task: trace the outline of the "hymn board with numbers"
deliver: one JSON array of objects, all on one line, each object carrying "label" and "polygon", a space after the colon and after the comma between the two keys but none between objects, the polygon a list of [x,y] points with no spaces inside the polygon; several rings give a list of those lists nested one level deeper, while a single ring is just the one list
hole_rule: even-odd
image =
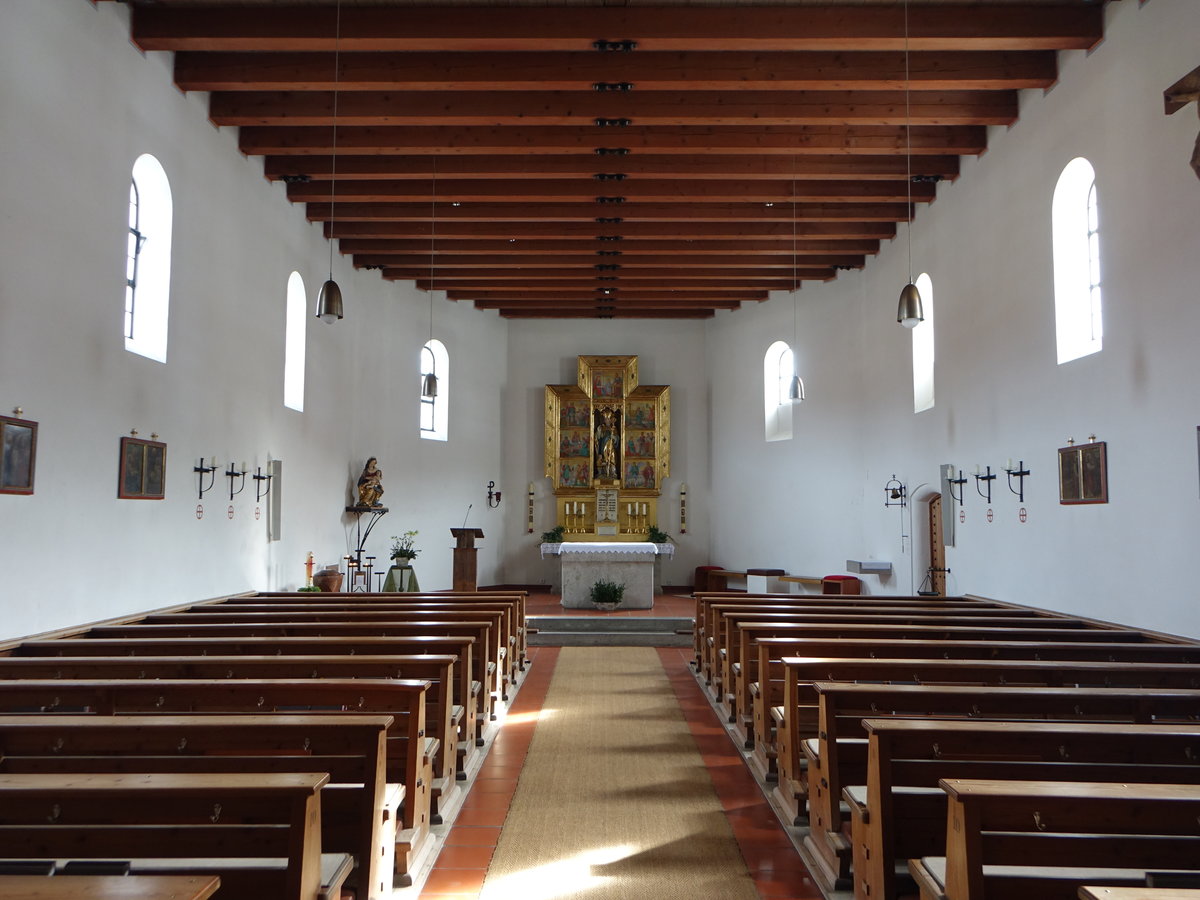
[{"label": "hymn board with numbers", "polygon": [[545,475],[552,480],[556,501],[557,523],[567,530],[566,540],[644,540],[649,526],[659,524],[657,504],[663,481],[670,475],[670,386],[638,384],[638,356],[579,356],[575,385],[547,385],[545,393]]}]

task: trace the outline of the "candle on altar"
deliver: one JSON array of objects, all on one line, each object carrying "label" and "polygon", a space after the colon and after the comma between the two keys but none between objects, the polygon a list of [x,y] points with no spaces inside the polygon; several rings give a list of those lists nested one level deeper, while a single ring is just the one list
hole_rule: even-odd
[{"label": "candle on altar", "polygon": [[643,517],[647,514],[647,510],[648,508],[646,503],[642,503],[641,506],[641,513]]},{"label": "candle on altar", "polygon": [[313,575],[314,559],[312,551],[308,551],[305,564],[306,574],[306,587],[311,587]]}]

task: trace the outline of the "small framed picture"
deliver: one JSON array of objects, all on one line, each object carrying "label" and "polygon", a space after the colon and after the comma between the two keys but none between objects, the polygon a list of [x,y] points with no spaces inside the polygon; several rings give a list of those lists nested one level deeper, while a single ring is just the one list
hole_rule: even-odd
[{"label": "small framed picture", "polygon": [[17,418],[0,416],[0,493],[30,495],[34,493],[34,480],[38,423]]},{"label": "small framed picture", "polygon": [[1061,505],[1108,503],[1106,442],[1094,442],[1059,449],[1060,500]]},{"label": "small framed picture", "polygon": [[165,465],[166,443],[146,440],[134,437],[122,437],[120,448],[120,467],[118,487],[118,497],[122,499],[137,499],[160,500],[165,498]]}]

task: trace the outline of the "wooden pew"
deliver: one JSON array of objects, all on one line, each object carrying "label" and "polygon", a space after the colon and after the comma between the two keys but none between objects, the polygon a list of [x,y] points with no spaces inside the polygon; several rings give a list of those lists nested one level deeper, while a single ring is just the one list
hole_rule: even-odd
[{"label": "wooden pew", "polygon": [[114,876],[75,876],[52,878],[44,876],[0,876],[0,900],[206,900],[216,892],[220,885],[219,876],[195,876],[143,875],[126,877]]},{"label": "wooden pew", "polygon": [[1192,889],[1179,888],[1111,887],[1087,885],[1079,887],[1078,895],[1081,900],[1200,900],[1200,888]]},{"label": "wooden pew", "polygon": [[468,636],[476,638],[473,678],[484,686],[478,696],[477,712],[483,718],[478,724],[496,719],[491,699],[498,695],[498,681],[501,663],[498,658],[498,643],[493,622],[484,620],[404,619],[404,621],[350,623],[336,622],[258,623],[249,622],[140,625],[95,626],[72,640],[78,642],[105,639],[127,640],[145,638],[222,637],[226,638],[249,637],[332,637],[353,638],[456,636]]},{"label": "wooden pew", "polygon": [[1144,885],[1147,870],[1164,869],[1200,871],[1200,785],[1080,783],[943,779],[941,785],[948,795],[946,857],[911,860],[910,870],[920,886],[922,900],[1008,900],[1073,900],[1082,885]]},{"label": "wooden pew", "polygon": [[[838,803],[845,785],[865,782],[868,758],[863,720],[884,716],[958,718],[976,720],[1001,720],[1194,724],[1200,708],[1200,690],[1136,688],[881,684],[820,681],[812,686],[820,701],[816,737],[806,741],[805,751],[810,757],[805,786],[809,788],[810,832],[804,843],[820,866],[816,874],[823,883],[847,886],[852,847],[844,832],[844,821]],[[782,780],[776,794],[781,802],[797,788]],[[809,752],[814,739],[818,746],[816,753]]]},{"label": "wooden pew", "polygon": [[936,787],[941,778],[1200,784],[1200,725],[1145,725],[1068,722],[997,722],[888,718],[863,721],[869,742],[865,784],[845,787],[843,791],[851,811],[855,897],[860,899],[897,897],[894,867],[910,858],[941,855],[946,843],[946,794]]},{"label": "wooden pew", "polygon": [[[191,871],[213,872],[221,877],[221,898],[256,900],[266,897],[318,900],[321,884],[320,789],[329,778],[322,773],[213,775],[146,774],[50,775],[0,775],[0,841],[4,854],[13,858],[73,858],[84,848],[89,858],[131,859],[134,871],[187,873],[187,867],[171,865],[189,857],[198,861]],[[244,868],[233,862],[239,859],[248,862]]]},{"label": "wooden pew", "polygon": [[720,604],[732,608],[740,605],[768,610],[779,608],[789,604],[804,604],[844,608],[856,606],[894,606],[915,605],[920,606],[939,605],[948,609],[971,608],[1004,608],[1008,606],[995,601],[962,597],[929,598],[916,595],[841,595],[762,593],[732,593],[707,591],[693,594],[696,606],[695,622],[697,661],[700,656],[701,635],[710,639],[712,635],[709,608],[712,604]]},{"label": "wooden pew", "polygon": [[780,786],[787,786],[801,798],[808,792],[802,741],[817,735],[818,696],[812,684],[825,681],[858,681],[926,684],[951,683],[1002,685],[1127,687],[1200,688],[1200,665],[1182,664],[1089,662],[1083,661],[902,659],[802,658],[784,657],[783,703],[779,713],[776,746]]},{"label": "wooden pew", "polygon": [[526,611],[528,592],[520,590],[484,590],[472,592],[383,593],[370,595],[368,600],[360,593],[332,593],[324,592],[315,596],[309,592],[261,592],[236,595],[209,602],[228,605],[243,604],[296,603],[310,603],[319,605],[342,602],[378,604],[404,604],[411,601],[419,604],[445,603],[463,607],[474,601],[503,602],[512,605],[517,631],[517,651],[515,658],[521,671],[526,668],[528,651],[526,627]]},{"label": "wooden pew", "polygon": [[389,796],[386,780],[386,737],[394,718],[386,715],[304,716],[279,715],[121,716],[71,715],[0,716],[0,774],[127,773],[223,774],[259,772],[329,773],[330,783],[323,789],[321,831],[323,850],[351,854],[358,862],[359,897],[381,898],[391,896],[395,843],[395,817],[404,793],[400,786]]},{"label": "wooden pew", "polygon": [[766,614],[791,611],[800,612],[831,612],[860,609],[882,612],[935,606],[948,612],[966,609],[999,608],[974,601],[952,600],[930,603],[927,598],[840,596],[833,598],[769,595],[696,594],[695,647],[698,668],[708,684],[716,674],[712,661],[716,651],[710,648],[721,646],[719,614],[726,611],[745,610],[757,610]]},{"label": "wooden pew", "polygon": [[[848,637],[837,638],[773,637],[779,632],[775,626],[744,623],[739,627],[744,665],[738,683],[739,697],[744,696],[752,712],[752,728],[747,729],[747,747],[761,741],[770,750],[773,730],[769,709],[782,703],[782,659],[786,656],[829,656],[874,658],[884,655],[893,658],[1100,660],[1134,662],[1200,663],[1200,645],[1124,640],[1130,633],[1110,632],[1095,635],[1096,641],[1026,640],[1028,632],[997,630],[986,631],[980,639],[930,639],[919,633],[890,641],[883,648],[878,640]],[[763,670],[769,673],[765,686],[758,676]]]},{"label": "wooden pew", "polygon": [[[0,666],[11,665],[4,660],[45,658],[77,660],[131,658],[222,658],[229,656],[303,658],[312,665],[300,677],[315,677],[312,672],[326,674],[338,672],[329,668],[340,657],[353,657],[355,661],[384,659],[402,668],[413,655],[428,657],[429,666],[440,666],[440,656],[455,657],[449,702],[451,719],[458,727],[446,756],[457,746],[456,776],[471,763],[477,747],[483,743],[483,723],[479,719],[481,684],[473,679],[478,672],[474,655],[475,637],[469,636],[415,636],[407,637],[348,637],[287,638],[253,637],[238,639],[219,638],[113,639],[25,641],[10,650],[10,656],[0,656]],[[427,700],[427,721],[444,722],[444,713],[438,708],[443,694],[440,680],[416,668],[414,677],[431,680],[431,693]],[[63,677],[55,673],[71,670],[55,669],[43,677]],[[150,677],[141,670],[125,677]],[[375,677],[394,677],[392,669]],[[233,677],[229,668],[218,677]],[[8,676],[1,677],[28,677],[23,674]]]},{"label": "wooden pew", "polygon": [[450,620],[494,619],[494,657],[500,666],[496,700],[508,701],[510,687],[515,684],[517,669],[513,662],[517,640],[512,603],[472,603],[463,608],[446,604],[389,604],[385,607],[364,609],[344,603],[327,607],[314,604],[264,604],[206,605],[193,607],[181,612],[148,614],[132,624],[186,624],[199,622],[216,624],[249,621],[265,623],[316,622],[364,623],[404,621],[410,618]]},{"label": "wooden pew", "polygon": [[[757,655],[751,652],[751,644],[759,637],[779,637],[794,634],[794,625],[822,622],[827,619],[814,617],[805,610],[758,611],[756,607],[730,608],[716,604],[713,608],[718,619],[718,633],[714,637],[714,665],[720,665],[720,685],[714,685],[715,700],[727,702],[731,722],[749,721],[751,712],[749,685],[757,680]],[[1081,620],[1064,617],[1031,617],[1014,610],[963,610],[949,613],[936,607],[906,607],[902,617],[888,609],[886,616],[897,624],[940,625],[944,624],[1009,629],[1015,632],[1015,640],[1020,640],[1020,629],[1043,631],[1048,625],[1061,630],[1086,631],[1097,640],[1111,633],[1110,629],[1087,630],[1081,628]],[[874,616],[864,618],[861,610],[845,610],[844,622],[875,624],[883,620]],[[773,626],[782,626],[781,630],[775,631]]]},{"label": "wooden pew", "polygon": [[[927,625],[904,625],[886,626],[853,624],[813,625],[808,623],[784,622],[758,632],[754,639],[758,647],[757,688],[752,680],[746,688],[753,708],[754,764],[773,780],[777,772],[776,716],[771,711],[783,706],[783,657],[793,655],[788,649],[788,642],[796,638],[810,637],[831,640],[844,638],[882,642],[888,646],[913,640],[961,640],[1003,642],[1018,640],[1024,641],[1085,642],[1102,635],[1090,629],[1072,628],[1021,628]],[[1101,632],[1105,642],[1147,643],[1146,635],[1131,631],[1108,630]],[[790,637],[765,637],[767,633]]]},{"label": "wooden pew", "polygon": [[452,693],[456,655],[434,656],[316,656],[298,657],[275,656],[133,657],[0,657],[0,679],[145,679],[366,678],[396,678],[428,681],[431,687],[426,695],[426,723],[428,732],[439,739],[446,751],[439,753],[435,765],[435,781],[449,781],[441,790],[449,792],[457,780],[465,780],[467,774],[459,768],[453,749],[458,739],[457,725],[453,716]]},{"label": "wooden pew", "polygon": [[396,874],[402,885],[411,882],[411,865],[419,858],[429,837],[432,760],[437,741],[426,737],[424,714],[428,681],[361,679],[240,680],[54,680],[29,680],[0,680],[0,715],[40,713],[110,715],[186,713],[306,713],[344,716],[348,713],[384,713],[394,718],[386,743],[386,781],[405,786],[403,813],[396,848]]},{"label": "wooden pew", "polygon": [[950,612],[936,607],[905,607],[901,609],[878,609],[866,607],[836,608],[813,612],[803,610],[766,612],[747,610],[724,610],[719,606],[713,608],[718,615],[708,661],[720,683],[712,687],[717,700],[723,699],[723,692],[732,682],[730,667],[736,660],[730,658],[737,651],[729,645],[731,623],[746,621],[810,624],[918,625],[974,626],[979,627],[1085,629],[1089,627],[1083,620],[1065,617],[1053,617],[1025,614],[1021,611],[1003,610],[966,610]]},{"label": "wooden pew", "polygon": [[322,635],[303,637],[261,635],[254,633],[220,637],[201,637],[175,636],[155,638],[145,631],[140,637],[25,641],[9,650],[11,656],[93,657],[97,656],[244,655],[316,656],[343,655],[410,655],[419,653],[452,654],[459,656],[453,702],[465,707],[467,724],[463,735],[473,735],[474,746],[482,746],[488,715],[490,695],[486,690],[486,663],[476,651],[478,638],[468,629],[457,635],[398,634],[376,635]]}]

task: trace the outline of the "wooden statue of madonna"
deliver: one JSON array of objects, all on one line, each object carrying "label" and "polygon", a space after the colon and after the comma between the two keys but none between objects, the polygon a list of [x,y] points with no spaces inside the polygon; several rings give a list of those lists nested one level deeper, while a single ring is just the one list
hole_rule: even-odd
[{"label": "wooden statue of madonna", "polygon": [[382,472],[377,466],[377,461],[376,457],[369,457],[357,482],[358,497],[356,506],[363,508],[375,508],[382,507],[381,498],[384,492],[382,484]]}]

